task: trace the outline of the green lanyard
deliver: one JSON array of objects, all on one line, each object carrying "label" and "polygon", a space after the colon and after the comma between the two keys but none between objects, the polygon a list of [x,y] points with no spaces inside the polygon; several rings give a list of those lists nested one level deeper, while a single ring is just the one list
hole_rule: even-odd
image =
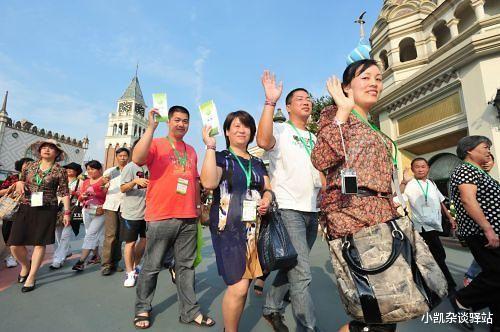
[{"label": "green lanyard", "polygon": [[[389,137],[382,132],[378,127],[364,119],[357,111],[353,109],[352,112],[359,120],[368,126],[375,132],[377,133],[386,147],[391,157],[394,167],[397,168],[397,157],[398,151],[397,144]],[[390,140],[394,147],[395,151],[394,155],[393,155],[391,150],[387,144],[383,136],[384,136]]]},{"label": "green lanyard", "polygon": [[167,136],[167,138],[169,141],[173,149],[178,162],[183,166],[183,167],[185,171],[187,160],[187,148],[185,143],[183,141],[184,145],[184,149],[185,148],[183,157],[181,156],[179,152],[176,148],[171,138]]},{"label": "green lanyard", "polygon": [[251,188],[250,187],[252,172],[251,158],[250,157],[248,168],[246,171],[242,163],[239,158],[229,146],[229,151],[236,159],[244,173],[246,177],[246,181],[247,189]]},{"label": "green lanyard", "polygon": [[426,204],[427,204],[428,200],[429,181],[431,180],[427,180],[426,183],[426,187],[425,192],[421,184],[420,183],[420,182],[417,178],[417,183],[422,191],[424,195]]},{"label": "green lanyard", "polygon": [[291,121],[287,121],[288,124],[293,128],[304,147],[309,156],[310,156],[314,147],[314,143],[312,139],[312,136],[310,131],[308,131],[309,135],[309,144],[306,144],[305,140],[304,139],[295,126]]},{"label": "green lanyard", "polygon": [[44,179],[50,172],[52,168],[52,165],[48,170],[42,171],[42,176],[40,176],[39,172],[41,171],[40,166],[39,164],[37,171],[35,175],[35,180],[38,186],[40,186],[42,183]]},{"label": "green lanyard", "polygon": [[490,176],[487,172],[473,164],[469,162],[464,162],[467,164],[475,168],[487,176],[490,177]]}]

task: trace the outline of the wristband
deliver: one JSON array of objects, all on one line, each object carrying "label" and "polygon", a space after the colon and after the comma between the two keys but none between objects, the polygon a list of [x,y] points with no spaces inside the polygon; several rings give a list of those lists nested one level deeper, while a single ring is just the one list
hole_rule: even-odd
[{"label": "wristband", "polygon": [[266,100],[265,103],[265,105],[272,106],[272,107],[276,106],[276,102],[273,102],[269,100]]},{"label": "wristband", "polygon": [[214,145],[206,145],[206,150],[210,150],[209,149],[216,151],[216,146]]},{"label": "wristband", "polygon": [[68,210],[64,211],[64,216],[67,216],[71,215],[71,210]]}]

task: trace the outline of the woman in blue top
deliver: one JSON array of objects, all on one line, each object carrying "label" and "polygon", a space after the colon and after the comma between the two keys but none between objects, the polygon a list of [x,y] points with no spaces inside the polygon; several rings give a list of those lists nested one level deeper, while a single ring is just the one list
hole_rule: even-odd
[{"label": "woman in blue top", "polygon": [[247,150],[249,144],[254,140],[256,129],[255,122],[251,115],[243,110],[228,114],[223,126],[227,150],[216,152],[216,139],[209,135],[211,128],[208,126],[203,129],[203,139],[207,149],[201,173],[201,182],[204,188],[214,189],[214,198],[210,214],[210,228],[219,273],[223,278],[228,287],[223,299],[222,306],[225,330],[229,332],[238,331],[238,325],[245,303],[249,286],[251,280],[262,275],[262,270],[260,266],[256,246],[259,224],[259,216],[266,213],[271,201],[271,193],[264,191],[270,189],[270,183],[264,163],[259,159],[250,155]]}]

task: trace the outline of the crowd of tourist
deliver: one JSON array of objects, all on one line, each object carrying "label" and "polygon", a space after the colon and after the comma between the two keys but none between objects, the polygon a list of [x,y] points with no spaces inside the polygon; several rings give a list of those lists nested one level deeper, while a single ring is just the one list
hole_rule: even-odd
[{"label": "crowd of tourist", "polygon": [[[70,244],[79,233],[81,221],[85,232],[80,257],[72,267],[76,274],[90,264],[101,264],[102,276],[125,272],[123,287],[136,287],[134,326],[140,330],[152,325],[153,299],[160,271],[167,267],[176,286],[179,306],[179,323],[211,328],[217,323],[198,305],[195,289],[195,272],[202,190],[212,191],[209,225],[218,273],[227,286],[222,302],[223,328],[229,332],[237,332],[252,280],[257,294],[262,294],[264,283],[270,272],[259,249],[260,229],[267,214],[278,213],[296,255],[293,267],[278,270],[266,295],[262,315],[275,332],[289,331],[283,319],[286,301],[290,302],[298,331],[319,331],[310,287],[312,282],[310,252],[321,229],[328,241],[339,291],[351,287],[356,308],[351,308],[346,294],[340,296],[353,320],[341,327],[341,331],[396,331],[397,323],[414,317],[397,319],[384,315],[383,297],[374,285],[380,275],[407,263],[413,272],[410,285],[419,294],[406,297],[409,303],[425,302],[429,311],[434,307],[430,289],[440,297],[446,293],[456,313],[465,313],[488,308],[493,316],[492,331],[500,331],[500,184],[489,173],[494,163],[490,140],[482,136],[466,136],[457,143],[457,155],[463,162],[452,173],[450,179],[450,200],[456,211],[451,212],[436,184],[429,177],[430,166],[426,159],[417,156],[398,181],[397,144],[370,121],[370,111],[382,93],[382,73],[374,60],[366,59],[349,64],[341,79],[332,76],[327,82],[327,88],[335,104],[322,110],[316,135],[308,127],[313,105],[309,92],[303,88],[293,89],[284,97],[289,120],[281,124],[273,121],[275,106],[282,96],[283,84],[276,81],[274,74],[265,71],[261,79],[265,96],[262,114],[258,122],[247,112],[240,110],[227,114],[222,129],[222,146],[211,133],[211,126],[205,126],[199,136],[206,148],[200,173],[196,150],[184,140],[190,124],[190,112],[184,106],[172,106],[168,113],[168,132],[156,136],[158,110],[150,109],[147,130],[131,149],[116,149],[116,165],[105,170],[98,160],[90,160],[82,167],[75,163],[60,166],[65,153],[56,141],[48,139],[32,145],[34,160],[24,158],[16,162],[17,173],[6,179],[0,187],[0,196],[9,195],[13,191],[22,196],[18,212],[9,220],[3,220],[2,233],[11,254],[6,260],[7,267],[22,266],[18,278],[23,293],[36,290],[36,278],[48,245],[57,244],[50,270],[60,269],[75,250]],[[446,254],[440,239],[443,217],[448,220],[460,239],[467,245],[475,260],[465,274],[464,287],[459,289],[446,264]],[[380,267],[366,266],[361,234],[380,231],[384,235],[386,224],[389,234],[388,261]],[[415,251],[423,248],[438,269],[421,270]],[[391,241],[412,242],[414,254],[390,248]],[[255,141],[265,152],[264,158],[269,164],[249,153],[248,148]],[[464,328],[473,329],[472,321],[462,321]],[[408,222],[414,232],[405,232],[404,225]],[[26,246],[34,246],[30,258]],[[123,241],[124,272],[121,266]],[[336,244],[343,254],[336,255]]]}]

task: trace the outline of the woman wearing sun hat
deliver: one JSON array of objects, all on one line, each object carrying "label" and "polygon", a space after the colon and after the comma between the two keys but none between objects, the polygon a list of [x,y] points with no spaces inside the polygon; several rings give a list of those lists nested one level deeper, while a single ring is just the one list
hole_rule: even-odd
[{"label": "woman wearing sun hat", "polygon": [[[22,266],[18,282],[23,283],[22,292],[28,292],[35,289],[36,275],[44,257],[46,246],[55,242],[55,228],[58,209],[58,197],[60,197],[64,205],[64,213],[63,222],[66,227],[70,222],[70,203],[67,174],[65,170],[57,163],[65,159],[65,153],[58,142],[52,139],[47,139],[31,144],[31,151],[38,160],[34,162],[29,162],[21,174],[20,179],[16,184],[16,191],[24,196],[16,216],[16,221],[13,225],[8,243],[11,247],[14,256]],[[26,246],[35,246],[30,262]]]}]

